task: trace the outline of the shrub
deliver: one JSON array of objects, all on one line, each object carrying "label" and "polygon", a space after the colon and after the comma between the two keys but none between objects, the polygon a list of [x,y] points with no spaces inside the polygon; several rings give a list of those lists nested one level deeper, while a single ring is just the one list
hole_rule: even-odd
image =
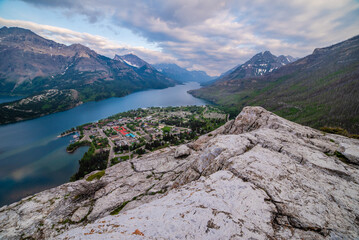
[{"label": "shrub", "polygon": [[324,126],[326,127],[321,127],[320,130],[324,132],[329,133],[336,134],[344,136],[351,138],[359,139],[359,135],[355,134],[352,134],[350,133],[346,130],[342,128],[338,127],[330,127]]}]

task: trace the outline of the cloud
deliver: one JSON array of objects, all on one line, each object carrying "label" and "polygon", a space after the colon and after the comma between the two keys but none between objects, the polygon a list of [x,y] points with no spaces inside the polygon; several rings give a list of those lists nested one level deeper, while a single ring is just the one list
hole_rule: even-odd
[{"label": "cloud", "polygon": [[246,60],[259,51],[270,50],[276,55],[285,54],[301,57],[311,53],[314,48],[327,46],[351,37],[359,33],[359,2],[354,0],[291,0],[274,0],[270,1],[258,0],[225,0],[221,1],[213,0],[174,0],[170,1],[162,0],[143,1],[123,0],[105,0],[101,1],[89,0],[64,0],[60,1],[32,0],[22,0],[40,7],[63,9],[64,14],[77,14],[86,16],[90,23],[106,18],[112,23],[112,27],[121,26],[129,29],[149,41],[154,42],[162,49],[162,53],[156,52],[158,57],[167,56],[163,61],[170,58],[183,66],[193,69],[203,70],[211,74],[218,74]]}]

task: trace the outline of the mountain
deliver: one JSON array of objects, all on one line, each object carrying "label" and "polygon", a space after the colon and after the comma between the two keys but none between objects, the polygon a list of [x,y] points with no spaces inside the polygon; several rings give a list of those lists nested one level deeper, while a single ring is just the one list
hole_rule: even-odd
[{"label": "mountain", "polygon": [[218,78],[218,79],[222,79],[221,78],[228,75],[241,66],[243,64],[240,64],[232,68],[221,74]]},{"label": "mountain", "polygon": [[318,128],[325,126],[342,127],[354,133],[359,133],[359,43],[359,35],[350,39],[328,47],[315,49],[311,55],[288,64],[262,76],[242,78],[246,72],[244,68],[211,85],[191,92],[194,96],[203,98],[223,106],[234,115],[244,107],[250,105],[260,105],[290,120],[303,124]]},{"label": "mountain", "polygon": [[0,208],[0,239],[221,239],[359,239],[358,211],[359,191],[359,140],[332,134],[327,134],[286,120],[260,107],[246,107],[237,117],[211,133],[202,136],[194,142],[176,147],[164,148],[141,157],[124,161],[106,169],[100,177],[96,178],[98,171],[90,173],[81,180],[64,184],[28,197],[10,205]]},{"label": "mountain", "polygon": [[141,67],[145,66],[149,68],[151,68],[151,65],[146,62],[137,56],[133,54],[127,54],[122,56],[116,55],[115,54],[114,60],[120,61],[124,62],[129,65],[137,68],[141,68]]},{"label": "mountain", "polygon": [[238,66],[234,69],[232,69],[223,74],[221,78],[218,79],[218,81],[223,81],[236,78],[245,78],[259,76],[269,73],[283,66],[296,60],[296,59],[290,56],[284,56],[282,55],[278,57],[274,56],[270,51],[267,51],[256,54],[250,60]]},{"label": "mountain", "polygon": [[[2,27],[0,31],[0,94],[26,95],[41,94],[43,91],[51,89],[66,90],[73,89],[79,93],[79,100],[83,102],[87,101],[98,100],[116,96],[118,97],[126,95],[132,92],[152,88],[164,88],[176,85],[175,81],[165,76],[153,68],[148,64],[144,64],[140,67],[131,66],[123,61],[118,61],[98,54],[94,51],[80,44],[75,44],[68,46],[51,41],[37,35],[29,30],[20,28],[12,28]],[[144,61],[131,54],[127,59],[135,59],[137,58],[138,62]]]},{"label": "mountain", "polygon": [[116,55],[115,54],[114,60],[116,60],[124,63],[136,69],[137,72],[141,74],[141,76],[143,76],[149,78],[156,76],[158,80],[165,77],[167,81],[170,81],[174,83],[181,83],[181,81],[177,81],[176,79],[171,78],[164,74],[159,71],[151,65],[137,56],[133,54],[127,54],[122,56]]},{"label": "mountain", "polygon": [[291,56],[287,56],[281,55],[277,57],[269,52],[270,51],[266,51],[257,54],[248,61],[243,64],[240,64],[236,66],[221,74],[219,77],[200,85],[204,86],[208,86],[215,83],[217,81],[224,81],[228,79],[235,78],[244,78],[248,77],[261,76],[265,74],[269,73],[289,63],[296,61],[298,59]]},{"label": "mountain", "polygon": [[189,71],[183,68],[182,68],[175,64],[165,63],[161,63],[159,64],[154,64],[153,66],[159,71],[170,78],[174,79],[181,82],[195,82],[204,83],[212,80],[216,78],[217,77],[212,77],[207,75],[204,71],[200,71],[192,70],[194,71]]}]

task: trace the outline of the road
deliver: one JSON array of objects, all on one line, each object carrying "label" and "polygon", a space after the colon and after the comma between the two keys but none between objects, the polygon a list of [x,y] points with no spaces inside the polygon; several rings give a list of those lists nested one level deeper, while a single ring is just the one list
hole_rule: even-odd
[{"label": "road", "polygon": [[115,156],[114,149],[115,145],[110,138],[108,138],[104,132],[103,131],[103,130],[98,127],[97,128],[98,132],[100,133],[101,137],[108,139],[108,142],[110,146],[110,151],[107,163],[107,168],[110,167],[111,163],[111,158],[112,160]]}]

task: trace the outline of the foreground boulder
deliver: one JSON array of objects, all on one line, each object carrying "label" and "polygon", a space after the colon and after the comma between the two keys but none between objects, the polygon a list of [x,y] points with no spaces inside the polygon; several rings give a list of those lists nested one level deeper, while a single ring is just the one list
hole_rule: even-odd
[{"label": "foreground boulder", "polygon": [[88,181],[82,180],[47,190],[0,209],[0,239],[19,239],[29,237],[36,239],[197,239],[356,239],[359,235],[359,173],[358,158],[359,140],[351,139],[337,135],[328,134],[290,122],[271,113],[260,107],[246,107],[235,119],[209,134],[188,145],[190,150],[185,147],[163,149],[139,158],[120,163],[106,170],[105,175],[98,180]]}]

